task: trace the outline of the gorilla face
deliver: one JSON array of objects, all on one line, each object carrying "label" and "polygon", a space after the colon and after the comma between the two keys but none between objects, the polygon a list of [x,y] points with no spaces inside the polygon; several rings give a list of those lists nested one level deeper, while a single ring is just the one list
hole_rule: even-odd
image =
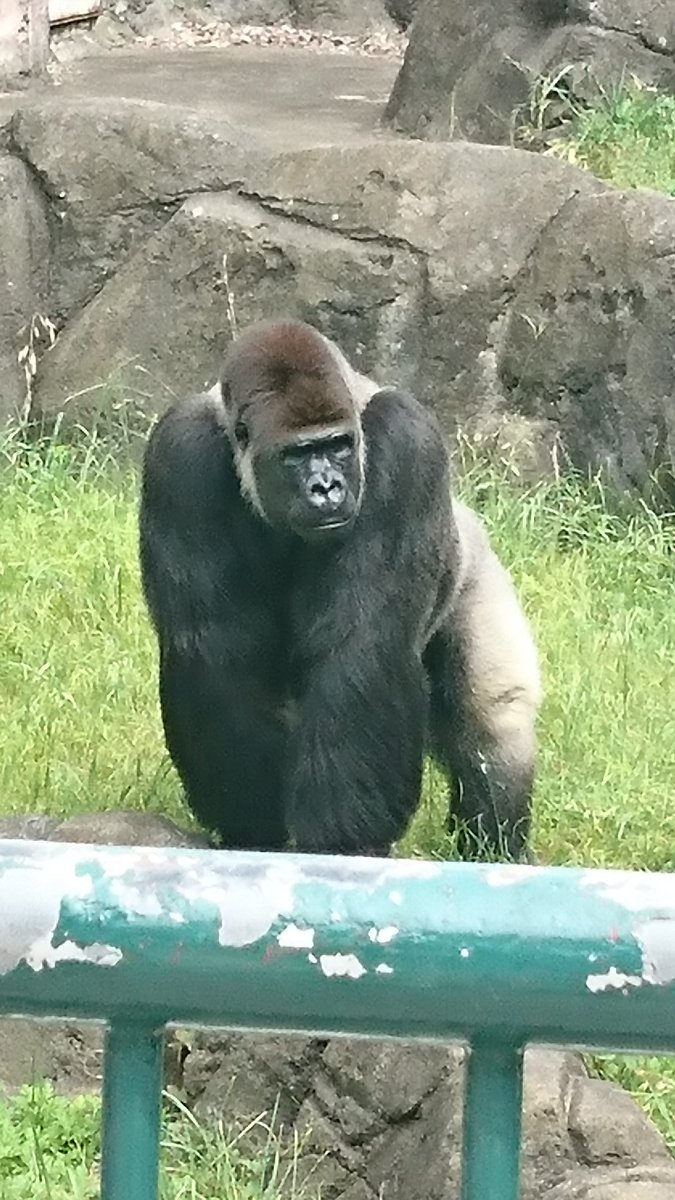
[{"label": "gorilla face", "polygon": [[265,517],[272,526],[288,529],[307,541],[322,541],[345,535],[352,526],[359,511],[363,487],[363,471],[355,431],[346,426],[312,433],[303,432],[272,449],[259,453],[252,463],[258,501]]}]

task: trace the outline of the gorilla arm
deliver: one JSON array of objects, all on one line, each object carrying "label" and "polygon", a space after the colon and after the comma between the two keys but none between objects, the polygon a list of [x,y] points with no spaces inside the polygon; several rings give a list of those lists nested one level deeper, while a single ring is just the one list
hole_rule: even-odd
[{"label": "gorilla arm", "polygon": [[297,723],[289,746],[289,766],[285,790],[288,827],[298,850],[333,853],[388,854],[392,842],[401,836],[419,801],[428,710],[428,685],[421,659],[424,630],[436,606],[447,566],[451,514],[448,461],[434,418],[414,401],[394,391],[378,393],[363,413],[367,469],[365,498],[359,518],[340,552],[325,561],[323,571],[312,578],[310,593],[298,595],[292,624],[300,647],[296,702]]},{"label": "gorilla arm", "polygon": [[[243,502],[228,446],[219,428],[219,411],[213,396],[200,396],[181,404],[161,418],[148,445],[140,514],[140,554],[143,588],[159,642],[160,704],[167,748],[183,784],[192,810],[206,827],[218,831],[225,845],[243,848],[281,848],[286,836],[281,804],[282,774],[286,735],[274,694],[277,647],[264,604],[264,580],[257,589],[243,582],[270,560],[257,544],[266,533]],[[246,545],[249,558],[242,563],[241,545]]]}]

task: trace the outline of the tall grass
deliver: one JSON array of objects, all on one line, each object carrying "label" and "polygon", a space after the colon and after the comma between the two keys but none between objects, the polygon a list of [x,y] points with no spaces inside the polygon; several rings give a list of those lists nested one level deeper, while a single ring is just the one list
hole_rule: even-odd
[{"label": "tall grass", "polygon": [[[572,119],[563,137],[552,142],[549,152],[587,169],[601,178],[622,188],[650,188],[675,196],[675,95],[647,87],[635,79],[602,95],[597,104],[587,108],[571,107]],[[564,78],[560,77],[557,86],[564,87]]]},{"label": "tall grass", "polygon": [[[24,1087],[13,1100],[0,1101],[0,1197],[4,1200],[99,1200],[101,1104],[98,1096],[84,1096],[70,1099],[55,1095],[50,1084]],[[177,1101],[169,1100],[163,1115],[160,1200],[281,1200],[297,1200],[311,1193],[302,1190],[298,1177],[298,1146],[282,1147],[278,1127],[257,1120],[234,1136],[219,1121],[203,1125]],[[261,1150],[254,1160],[242,1153],[242,1142],[254,1133]]]}]

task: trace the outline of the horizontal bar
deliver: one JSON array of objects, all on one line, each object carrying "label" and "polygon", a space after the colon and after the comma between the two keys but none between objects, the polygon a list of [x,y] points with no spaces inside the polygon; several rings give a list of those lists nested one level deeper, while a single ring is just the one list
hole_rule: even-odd
[{"label": "horizontal bar", "polygon": [[101,1186],[101,1200],[157,1200],[161,1111],[161,1092],[163,1080],[163,1031],[130,1022],[113,1021],[106,1033],[103,1080],[103,1108]]},{"label": "horizontal bar", "polygon": [[522,1081],[523,1051],[521,1047],[474,1043],[470,1048],[467,1066],[463,1121],[462,1200],[519,1200],[520,1156],[522,1113]]},{"label": "horizontal bar", "polygon": [[675,1049],[675,875],[511,866],[147,848],[120,848],[0,841],[0,1012],[102,1019],[129,1016],[153,1026],[176,1021],[238,1028],[430,1038],[483,1038],[518,1045],[527,1041],[627,1049]]}]

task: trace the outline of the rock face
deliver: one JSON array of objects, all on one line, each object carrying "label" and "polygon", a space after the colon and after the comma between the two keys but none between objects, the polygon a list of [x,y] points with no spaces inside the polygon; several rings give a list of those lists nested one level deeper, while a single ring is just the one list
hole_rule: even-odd
[{"label": "rock face", "polygon": [[390,23],[389,9],[392,4],[398,11],[390,15],[398,20],[407,13],[408,22],[416,0],[303,0],[130,0],[122,7],[117,0],[106,0],[105,7],[115,17],[128,24],[131,29],[144,35],[184,14],[196,21],[220,20],[234,23],[263,24],[278,22],[292,23],[304,28],[337,30],[346,34],[380,28]]},{"label": "rock face", "polygon": [[[227,288],[239,327],[258,317],[289,313],[311,321],[340,342],[358,366],[385,382],[406,385],[437,410],[450,436],[458,429],[518,458],[522,473],[540,475],[567,457],[580,470],[606,469],[616,484],[649,493],[660,474],[659,495],[671,504],[675,451],[675,388],[673,346],[675,202],[654,192],[622,193],[555,159],[485,144],[408,142],[383,134],[376,123],[378,89],[391,77],[381,63],[342,67],[339,60],[295,51],[285,58],[252,50],[242,58],[234,51],[165,57],[115,55],[113,70],[92,61],[74,84],[16,101],[0,126],[0,271],[6,276],[0,326],[4,412],[26,399],[16,361],[26,322],[36,306],[55,322],[60,336],[39,364],[31,411],[35,415],[65,410],[79,420],[110,405],[110,380],[155,413],[175,394],[212,384],[232,335]],[[283,101],[270,117],[256,93],[270,77]],[[171,104],[157,97],[171,80]]]},{"label": "rock face", "polygon": [[[183,1090],[200,1115],[236,1114],[239,1122],[276,1109],[279,1123],[295,1131],[302,1145],[301,1178],[325,1200],[457,1200],[459,1189],[463,1079],[462,1048],[333,1039],[327,1042],[306,1038],[206,1034],[195,1040],[183,1064]],[[577,1055],[533,1048],[526,1052],[522,1200],[586,1200],[597,1195],[607,1200],[665,1200],[675,1181],[675,1167],[658,1134],[627,1095],[604,1081],[589,1079]]]},{"label": "rock face", "polygon": [[497,366],[501,389],[511,409],[554,422],[573,461],[604,463],[612,480],[620,487],[634,487],[647,492],[653,475],[671,502],[675,496],[671,467],[675,460],[675,365],[673,333],[673,299],[675,240],[675,203],[662,195],[609,192],[578,195],[559,215],[542,237],[528,275],[517,289],[508,311]]},{"label": "rock face", "polygon": [[675,11],[670,0],[525,0],[479,0],[469,5],[460,0],[422,0],[412,25],[406,55],[387,107],[386,118],[396,130],[415,137],[436,139],[459,138],[508,144],[522,119],[532,85],[565,69],[562,87],[571,100],[580,101],[608,93],[633,75],[650,85],[672,88],[675,83]]}]

